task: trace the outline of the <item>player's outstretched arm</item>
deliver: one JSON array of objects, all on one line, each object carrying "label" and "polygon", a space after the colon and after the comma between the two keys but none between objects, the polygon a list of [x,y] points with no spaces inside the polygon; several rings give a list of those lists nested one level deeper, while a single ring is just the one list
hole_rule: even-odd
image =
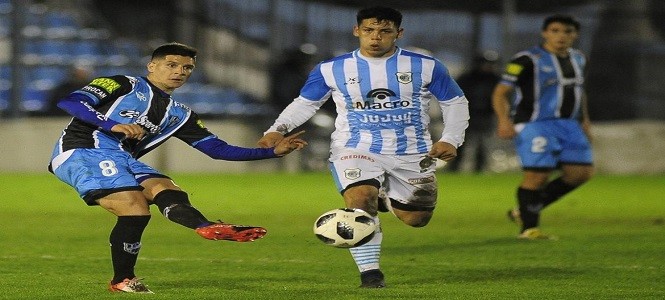
[{"label": "player's outstretched arm", "polygon": [[296,133],[289,136],[283,138],[276,144],[274,149],[275,155],[279,156],[283,156],[288,154],[295,150],[299,150],[303,148],[309,144],[306,141],[299,138],[298,137],[306,131],[301,131]]},{"label": "player's outstretched arm", "polygon": [[277,132],[267,132],[257,143],[259,147],[266,148],[275,147],[278,143],[284,139],[284,137],[281,133]]}]

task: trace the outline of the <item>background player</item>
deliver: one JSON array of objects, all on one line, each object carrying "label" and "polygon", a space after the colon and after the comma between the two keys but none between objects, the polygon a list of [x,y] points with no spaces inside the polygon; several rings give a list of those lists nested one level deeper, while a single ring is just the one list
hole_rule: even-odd
[{"label": "background player", "polygon": [[[286,134],[305,122],[331,97],[336,105],[337,117],[331,139],[330,169],[338,189],[343,196],[347,208],[361,208],[374,216],[375,222],[379,224],[377,210],[387,211],[391,207],[394,214],[407,225],[421,228],[429,223],[436,205],[438,185],[435,174],[435,159],[451,160],[456,156],[456,148],[462,144],[469,116],[467,99],[441,62],[431,57],[404,50],[396,46],[396,41],[403,36],[401,12],[383,6],[359,10],[353,33],[359,40],[359,49],[320,63],[311,72],[298,97],[286,107],[258,143],[265,148],[276,145]],[[361,287],[380,288],[385,287],[384,276],[379,267],[379,257],[383,234],[379,226],[373,239],[365,244],[350,250],[360,272]],[[441,106],[445,123],[441,139],[433,143],[428,130],[430,100]],[[385,201],[378,201],[380,188]]]},{"label": "background player", "polygon": [[109,285],[110,291],[145,293],[153,293],[135,276],[134,269],[141,246],[141,236],[150,219],[149,204],[155,204],[163,215],[172,221],[192,229],[206,239],[245,242],[263,237],[266,233],[265,228],[209,221],[204,215],[192,206],[186,193],[169,178],[137,159],[160,145],[171,137],[176,137],[214,159],[233,160],[253,160],[279,157],[306,146],[306,142],[296,137],[303,132],[297,133],[268,149],[239,147],[228,144],[207,130],[197,115],[186,106],[173,100],[169,95],[187,81],[195,67],[196,49],[175,42],[156,47],[147,66],[148,77],[115,76],[96,78],[92,82],[59,101],[58,106],[74,117],[64,130],[55,146],[49,168],[59,179],[75,188],[89,206],[98,205],[117,216],[117,222],[109,235],[114,276]]},{"label": "background player", "polygon": [[[511,219],[521,222],[522,226],[519,238],[530,239],[545,239],[550,238],[538,229],[540,214],[543,209],[590,179],[593,173],[592,158],[592,151],[590,143],[590,121],[587,111],[586,98],[584,90],[584,72],[586,60],[583,54],[572,47],[578,36],[580,24],[570,16],[555,15],[546,18],[543,23],[541,33],[543,44],[518,53],[507,66],[500,82],[493,91],[493,103],[497,119],[497,132],[499,137],[513,140],[522,165],[524,176],[517,190],[518,208],[510,210],[508,214]],[[562,172],[561,176],[553,180],[549,179],[554,170],[559,168]],[[512,120],[510,97],[515,93],[512,110]]]}]

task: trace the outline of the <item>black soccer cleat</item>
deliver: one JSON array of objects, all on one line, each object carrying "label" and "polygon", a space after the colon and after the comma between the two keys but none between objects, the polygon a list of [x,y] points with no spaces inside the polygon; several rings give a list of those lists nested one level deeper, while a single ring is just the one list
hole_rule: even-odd
[{"label": "black soccer cleat", "polygon": [[360,288],[384,288],[386,287],[384,279],[384,275],[378,268],[373,270],[366,271],[360,273],[361,283]]}]

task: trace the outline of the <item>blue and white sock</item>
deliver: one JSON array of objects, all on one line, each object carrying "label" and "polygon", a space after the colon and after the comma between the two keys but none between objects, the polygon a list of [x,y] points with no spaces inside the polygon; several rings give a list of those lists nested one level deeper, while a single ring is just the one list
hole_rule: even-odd
[{"label": "blue and white sock", "polygon": [[352,256],[360,272],[364,272],[370,270],[379,269],[379,260],[383,235],[382,232],[379,217],[375,215],[373,218],[377,226],[374,237],[370,241],[363,245],[349,249]]}]

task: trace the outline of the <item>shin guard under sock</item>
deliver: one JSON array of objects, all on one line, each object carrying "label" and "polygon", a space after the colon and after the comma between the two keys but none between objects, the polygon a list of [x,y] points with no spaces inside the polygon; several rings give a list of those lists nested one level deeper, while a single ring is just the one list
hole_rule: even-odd
[{"label": "shin guard under sock", "polygon": [[112,280],[113,284],[120,282],[126,278],[130,279],[135,277],[134,270],[141,245],[141,236],[149,221],[151,216],[119,216],[115,225],[110,234],[109,240],[110,242],[112,262],[114,271],[114,276]]},{"label": "shin guard under sock", "polygon": [[174,222],[189,228],[195,229],[204,225],[208,225],[212,223],[203,216],[203,214],[191,205],[188,199],[188,196],[186,192],[175,190],[164,190],[156,195],[153,201],[159,209],[162,214],[168,219]]}]

